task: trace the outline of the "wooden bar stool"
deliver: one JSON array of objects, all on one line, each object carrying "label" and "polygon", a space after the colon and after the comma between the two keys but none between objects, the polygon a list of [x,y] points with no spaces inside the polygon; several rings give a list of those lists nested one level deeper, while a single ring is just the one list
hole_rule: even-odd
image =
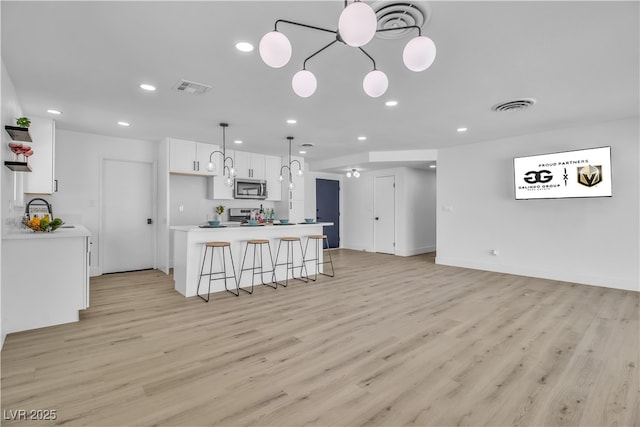
[{"label": "wooden bar stool", "polygon": [[[251,292],[241,287],[239,289],[251,294],[253,293],[255,275],[259,274],[261,278],[261,284],[277,289],[277,285],[271,285],[264,282],[264,274],[269,272],[273,273],[275,269],[269,239],[253,239],[247,241],[245,249],[238,282],[241,283],[241,280],[243,271],[252,271]],[[273,270],[263,270],[263,248],[266,244],[269,252],[269,260]],[[253,245],[253,262],[252,267],[245,268],[245,263],[247,252],[249,245]],[[260,265],[256,266],[256,249],[259,248]],[[259,272],[255,273],[257,269]]]},{"label": "wooden bar stool", "polygon": [[[236,296],[239,296],[238,282],[235,275],[235,270],[230,242],[217,241],[205,243],[205,250],[196,294],[206,302],[209,302],[211,282],[215,280],[224,280],[225,288],[226,291],[231,293]],[[216,248],[222,248],[222,270],[213,272],[213,263],[215,251]],[[209,280],[207,298],[205,299],[199,292],[202,276],[209,276]],[[227,248],[231,263],[233,275],[231,276],[227,276],[225,255],[225,248]],[[209,247],[211,250],[209,273],[204,273],[204,268]],[[231,278],[235,280],[236,292],[229,290],[227,286],[227,279]],[[213,275],[220,275],[221,273],[223,277],[214,278]]]},{"label": "wooden bar stool", "polygon": [[[295,278],[308,284],[308,275],[304,260],[304,254],[300,238],[298,237],[281,237],[279,243],[277,253],[275,260],[273,275],[273,282],[277,285],[287,287],[288,283],[289,269],[293,280],[294,276],[294,268],[299,267],[294,265],[294,256],[295,242],[298,242],[300,250],[301,261],[300,270],[300,278]],[[276,268],[280,265],[286,265],[285,283],[281,283],[276,280]],[[286,242],[287,250],[285,263],[278,263],[279,254],[282,242]],[[306,274],[302,275],[303,268]]]},{"label": "wooden bar stool", "polygon": [[[332,261],[327,235],[309,235],[305,246],[304,257],[304,263],[311,261],[315,261],[315,277],[310,280],[316,281],[317,279],[318,273],[330,277],[334,277],[335,273],[334,268]],[[320,246],[322,242],[324,252],[324,245],[326,242],[326,251],[329,257],[329,261],[326,261],[323,256],[323,262],[319,262]],[[315,258],[307,258],[308,249],[309,241],[314,239],[315,253]],[[324,269],[324,264],[330,264],[332,273],[328,274],[323,272],[319,272],[319,267],[322,263]]]}]

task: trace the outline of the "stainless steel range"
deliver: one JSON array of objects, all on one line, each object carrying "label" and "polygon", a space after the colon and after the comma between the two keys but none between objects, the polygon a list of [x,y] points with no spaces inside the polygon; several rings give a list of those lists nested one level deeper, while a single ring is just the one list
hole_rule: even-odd
[{"label": "stainless steel range", "polygon": [[229,219],[230,221],[246,223],[250,218],[252,212],[259,212],[259,208],[229,208]]}]

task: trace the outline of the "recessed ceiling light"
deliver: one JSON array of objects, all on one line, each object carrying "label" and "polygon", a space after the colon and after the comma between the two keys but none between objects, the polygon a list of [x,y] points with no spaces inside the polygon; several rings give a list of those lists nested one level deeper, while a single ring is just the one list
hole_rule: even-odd
[{"label": "recessed ceiling light", "polygon": [[235,44],[236,49],[237,49],[242,52],[250,52],[254,50],[254,46],[250,43],[246,42],[239,42]]},{"label": "recessed ceiling light", "polygon": [[241,140],[234,140],[234,143],[237,144],[241,144],[244,142]]},{"label": "recessed ceiling light", "polygon": [[48,109],[47,112],[51,114],[60,115],[61,113],[60,111],[51,109]]},{"label": "recessed ceiling light", "polygon": [[457,132],[462,133],[467,131],[468,129],[465,127],[461,127],[457,129]]},{"label": "recessed ceiling light", "polygon": [[390,107],[399,105],[397,101],[387,101],[385,104],[385,105]]},{"label": "recessed ceiling light", "polygon": [[140,88],[147,91],[155,91],[156,89],[157,88],[149,84],[140,84]]},{"label": "recessed ceiling light", "polygon": [[296,124],[297,122],[297,120],[295,119],[287,119],[286,123],[287,122],[289,124]]},{"label": "recessed ceiling light", "polygon": [[434,169],[437,167],[435,166],[437,165],[433,164],[428,167]]},{"label": "recessed ceiling light", "polygon": [[360,141],[364,141],[368,138],[365,136],[359,136],[358,139]]},{"label": "recessed ceiling light", "polygon": [[119,120],[118,125],[126,127],[130,126],[130,123],[122,121],[120,121]]},{"label": "recessed ceiling light", "polygon": [[300,149],[299,154],[305,154],[308,153],[304,150],[301,150]]}]

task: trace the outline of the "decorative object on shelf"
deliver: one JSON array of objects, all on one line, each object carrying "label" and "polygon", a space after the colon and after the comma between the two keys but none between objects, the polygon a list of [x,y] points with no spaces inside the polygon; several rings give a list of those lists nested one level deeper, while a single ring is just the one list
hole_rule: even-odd
[{"label": "decorative object on shelf", "polygon": [[221,205],[220,205],[215,208],[217,214],[219,215],[223,214],[225,210],[225,206]]},{"label": "decorative object on shelf", "polygon": [[292,142],[294,138],[292,136],[288,136],[287,139],[289,143],[288,160],[287,165],[282,166],[280,171],[279,182],[284,180],[283,174],[283,170],[286,169],[288,170],[289,189],[291,190],[295,188],[295,184],[293,183],[292,174],[292,170],[291,168],[293,163],[297,163],[298,167],[298,171],[297,172],[298,176],[302,176],[303,172],[301,164],[297,159],[291,160],[291,156]]},{"label": "decorative object on shelf", "polygon": [[345,6],[339,18],[337,30],[324,28],[282,19],[275,20],[274,31],[266,33],[260,41],[259,50],[262,59],[269,67],[280,68],[287,64],[290,59],[292,51],[291,43],[285,35],[278,31],[278,23],[289,24],[309,29],[335,34],[335,39],[309,56],[304,60],[302,70],[296,73],[292,80],[292,88],[299,97],[308,97],[314,94],[317,87],[317,81],[315,75],[306,68],[307,61],[338,42],[357,48],[361,52],[372,61],[373,69],[363,79],[363,88],[366,94],[372,97],[379,97],[386,92],[388,85],[388,79],[385,73],[377,69],[375,60],[361,47],[368,43],[376,33],[391,31],[401,31],[406,32],[416,28],[418,35],[407,43],[403,51],[403,62],[409,70],[417,72],[423,71],[430,67],[436,56],[436,46],[430,38],[423,36],[419,25],[400,25],[387,28],[378,28],[378,23],[375,11],[367,4],[358,0],[349,3],[345,0]]},{"label": "decorative object on shelf", "polygon": [[29,128],[31,122],[29,118],[25,117],[21,117],[16,120],[17,127],[18,126],[24,128]]},{"label": "decorative object on shelf", "polygon": [[28,158],[33,155],[33,151],[30,146],[17,142],[12,142],[8,144],[10,151],[15,154],[15,161],[5,161],[5,166],[14,171],[22,171],[31,172],[31,168],[28,164]]},{"label": "decorative object on shelf", "polygon": [[[212,171],[214,170],[213,157],[214,154],[219,153],[222,155],[223,163],[223,177],[226,173],[225,184],[230,187],[233,187],[233,179],[236,175],[236,171],[234,167],[234,163],[233,158],[226,156],[226,134],[225,130],[229,125],[226,123],[219,123],[222,128],[223,140],[223,151],[217,150],[211,152],[207,170]],[[227,166],[227,161],[230,161],[230,166]]]},{"label": "decorative object on shelf", "polygon": [[359,178],[360,176],[360,174],[357,169],[353,168],[352,170],[347,172],[346,174],[347,178],[351,178],[352,176],[355,178]]}]

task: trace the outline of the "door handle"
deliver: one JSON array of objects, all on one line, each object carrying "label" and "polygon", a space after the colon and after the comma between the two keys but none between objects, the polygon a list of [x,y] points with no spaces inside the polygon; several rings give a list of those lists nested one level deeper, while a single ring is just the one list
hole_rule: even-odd
[{"label": "door handle", "polygon": [[375,217],[375,220],[379,220],[379,217]]},{"label": "door handle", "polygon": [[152,223],[153,225],[153,221],[152,218],[147,218],[147,224],[151,225]]}]

